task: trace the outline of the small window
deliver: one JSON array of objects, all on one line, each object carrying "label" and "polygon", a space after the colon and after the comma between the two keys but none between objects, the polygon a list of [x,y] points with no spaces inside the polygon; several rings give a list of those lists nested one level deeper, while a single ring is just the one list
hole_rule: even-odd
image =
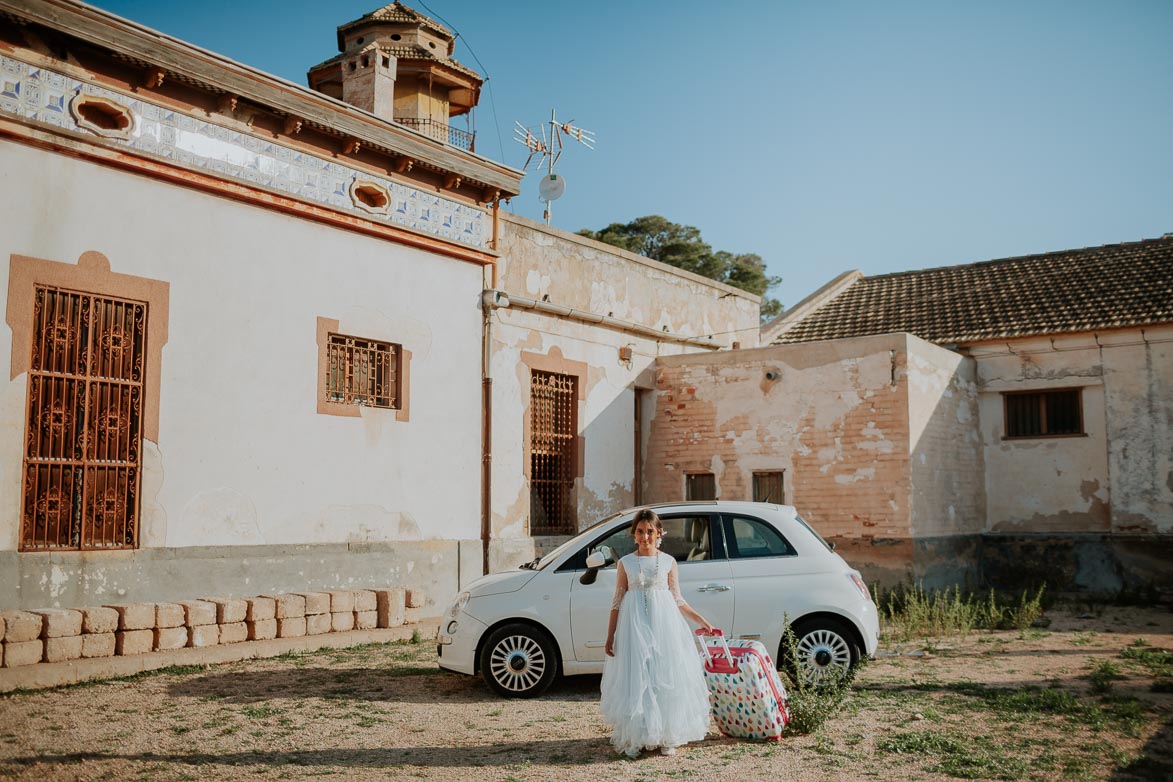
[{"label": "small window", "polygon": [[134,115],[129,108],[109,98],[79,92],[71,101],[69,105],[72,116],[79,126],[105,138],[129,139],[133,133],[135,121]]},{"label": "small window", "polygon": [[686,475],[686,500],[693,501],[710,501],[717,500],[715,480],[715,475],[711,473],[691,473]]},{"label": "small window", "polygon": [[400,346],[389,343],[332,333],[328,337],[327,354],[326,400],[333,403],[395,409],[399,408],[399,370]]},{"label": "small window", "polygon": [[781,504],[785,503],[784,482],[784,471],[770,471],[766,472],[753,472],[753,501],[758,502]]},{"label": "small window", "polygon": [[1004,394],[1006,438],[1041,437],[1083,435],[1081,389],[1064,389],[1062,390],[1014,393]]},{"label": "small window", "polygon": [[759,519],[737,516],[726,516],[725,520],[726,540],[730,550],[730,556],[742,558],[752,558],[796,555],[796,551],[777,530]]}]

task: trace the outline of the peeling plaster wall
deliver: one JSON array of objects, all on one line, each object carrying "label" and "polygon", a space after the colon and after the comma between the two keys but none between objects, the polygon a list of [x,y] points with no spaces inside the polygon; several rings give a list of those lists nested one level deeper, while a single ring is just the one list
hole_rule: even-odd
[{"label": "peeling plaster wall", "polygon": [[985,527],[985,493],[982,443],[978,427],[978,395],[973,361],[961,355],[908,335],[908,399],[910,428],[912,504],[911,531],[915,537],[980,533]]},{"label": "peeling plaster wall", "polygon": [[[493,382],[492,544],[489,569],[502,570],[534,556],[530,532],[530,500],[526,463],[525,422],[528,415],[530,371],[521,354],[554,355],[587,365],[585,402],[580,409],[579,432],[582,438],[584,463],[576,487],[578,527],[584,527],[635,503],[635,388],[651,388],[654,380],[650,367],[658,356],[707,351],[699,348],[514,308],[493,311],[491,371]],[[503,220],[497,288],[509,294],[541,300],[689,336],[715,335],[723,342],[757,339],[758,297],[632,254],[508,214]],[[631,361],[620,359],[620,347],[632,348]]]},{"label": "peeling plaster wall", "polygon": [[[1168,532],[1173,530],[1173,479],[1169,478],[1173,437],[1170,432],[1170,328],[1150,333],[1147,345],[1138,329],[1096,336],[1078,335],[1054,339],[1021,339],[1008,344],[972,346],[971,353],[977,360],[981,392],[981,417],[985,449],[988,526],[992,532]],[[1008,391],[1080,388],[1085,436],[1004,440],[1003,393]]]},{"label": "peeling plaster wall", "polygon": [[784,345],[703,356],[667,357],[657,361],[655,415],[652,420],[647,467],[649,501],[667,501],[683,499],[687,472],[714,472],[719,499],[752,499],[752,472],[784,470],[785,503],[794,504],[824,537],[869,540],[910,537],[911,504],[906,336],[896,334],[798,345]]},{"label": "peeling plaster wall", "polygon": [[[74,264],[83,251],[96,250],[108,256],[113,271],[170,282],[169,340],[162,354],[159,443],[144,442],[140,536],[142,549],[318,544],[354,544],[479,538],[480,312],[481,269],[474,265],[5,141],[0,141],[0,207],[5,229],[0,237],[0,290],[8,290],[8,256],[17,254]],[[397,421],[394,411],[363,409],[359,418],[316,414],[318,364],[315,318],[336,318],[343,333],[397,342],[412,353],[410,421]],[[0,552],[17,549],[27,375],[9,379],[10,331],[4,327],[0,355]]]}]

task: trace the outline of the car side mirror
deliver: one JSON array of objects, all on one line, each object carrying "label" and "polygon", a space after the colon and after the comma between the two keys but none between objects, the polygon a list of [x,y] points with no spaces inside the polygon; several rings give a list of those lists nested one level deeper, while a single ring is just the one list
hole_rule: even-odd
[{"label": "car side mirror", "polygon": [[587,569],[580,577],[580,583],[584,585],[589,585],[595,582],[599,570],[614,562],[614,556],[612,550],[607,546],[603,546],[598,550],[591,553],[586,560]]}]

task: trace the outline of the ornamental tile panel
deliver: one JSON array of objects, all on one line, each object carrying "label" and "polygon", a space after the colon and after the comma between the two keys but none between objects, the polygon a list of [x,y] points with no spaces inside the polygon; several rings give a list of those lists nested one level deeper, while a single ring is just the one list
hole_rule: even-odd
[{"label": "ornamental tile panel", "polygon": [[[128,108],[136,118],[134,128],[128,139],[102,138],[102,142],[164,159],[192,169],[211,172],[221,177],[265,188],[318,205],[485,250],[489,242],[489,220],[483,209],[295,149],[65,75],[0,54],[0,113],[83,133],[90,133],[76,122],[67,105],[77,92],[106,98]],[[393,206],[384,214],[372,214],[355,207],[349,195],[350,183],[357,178],[377,182],[389,191]]]}]

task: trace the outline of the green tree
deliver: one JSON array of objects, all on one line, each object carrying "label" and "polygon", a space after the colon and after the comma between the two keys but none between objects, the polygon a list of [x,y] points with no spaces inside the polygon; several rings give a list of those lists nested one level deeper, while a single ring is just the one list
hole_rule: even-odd
[{"label": "green tree", "polygon": [[652,215],[638,218],[626,223],[613,223],[598,231],[583,228],[578,234],[627,250],[730,285],[762,297],[761,316],[763,321],[776,317],[783,310],[780,301],[766,295],[770,289],[781,283],[781,277],[767,275],[763,258],[753,253],[734,254],[723,250],[715,251],[702,238],[698,228],[674,223],[661,216]]}]

